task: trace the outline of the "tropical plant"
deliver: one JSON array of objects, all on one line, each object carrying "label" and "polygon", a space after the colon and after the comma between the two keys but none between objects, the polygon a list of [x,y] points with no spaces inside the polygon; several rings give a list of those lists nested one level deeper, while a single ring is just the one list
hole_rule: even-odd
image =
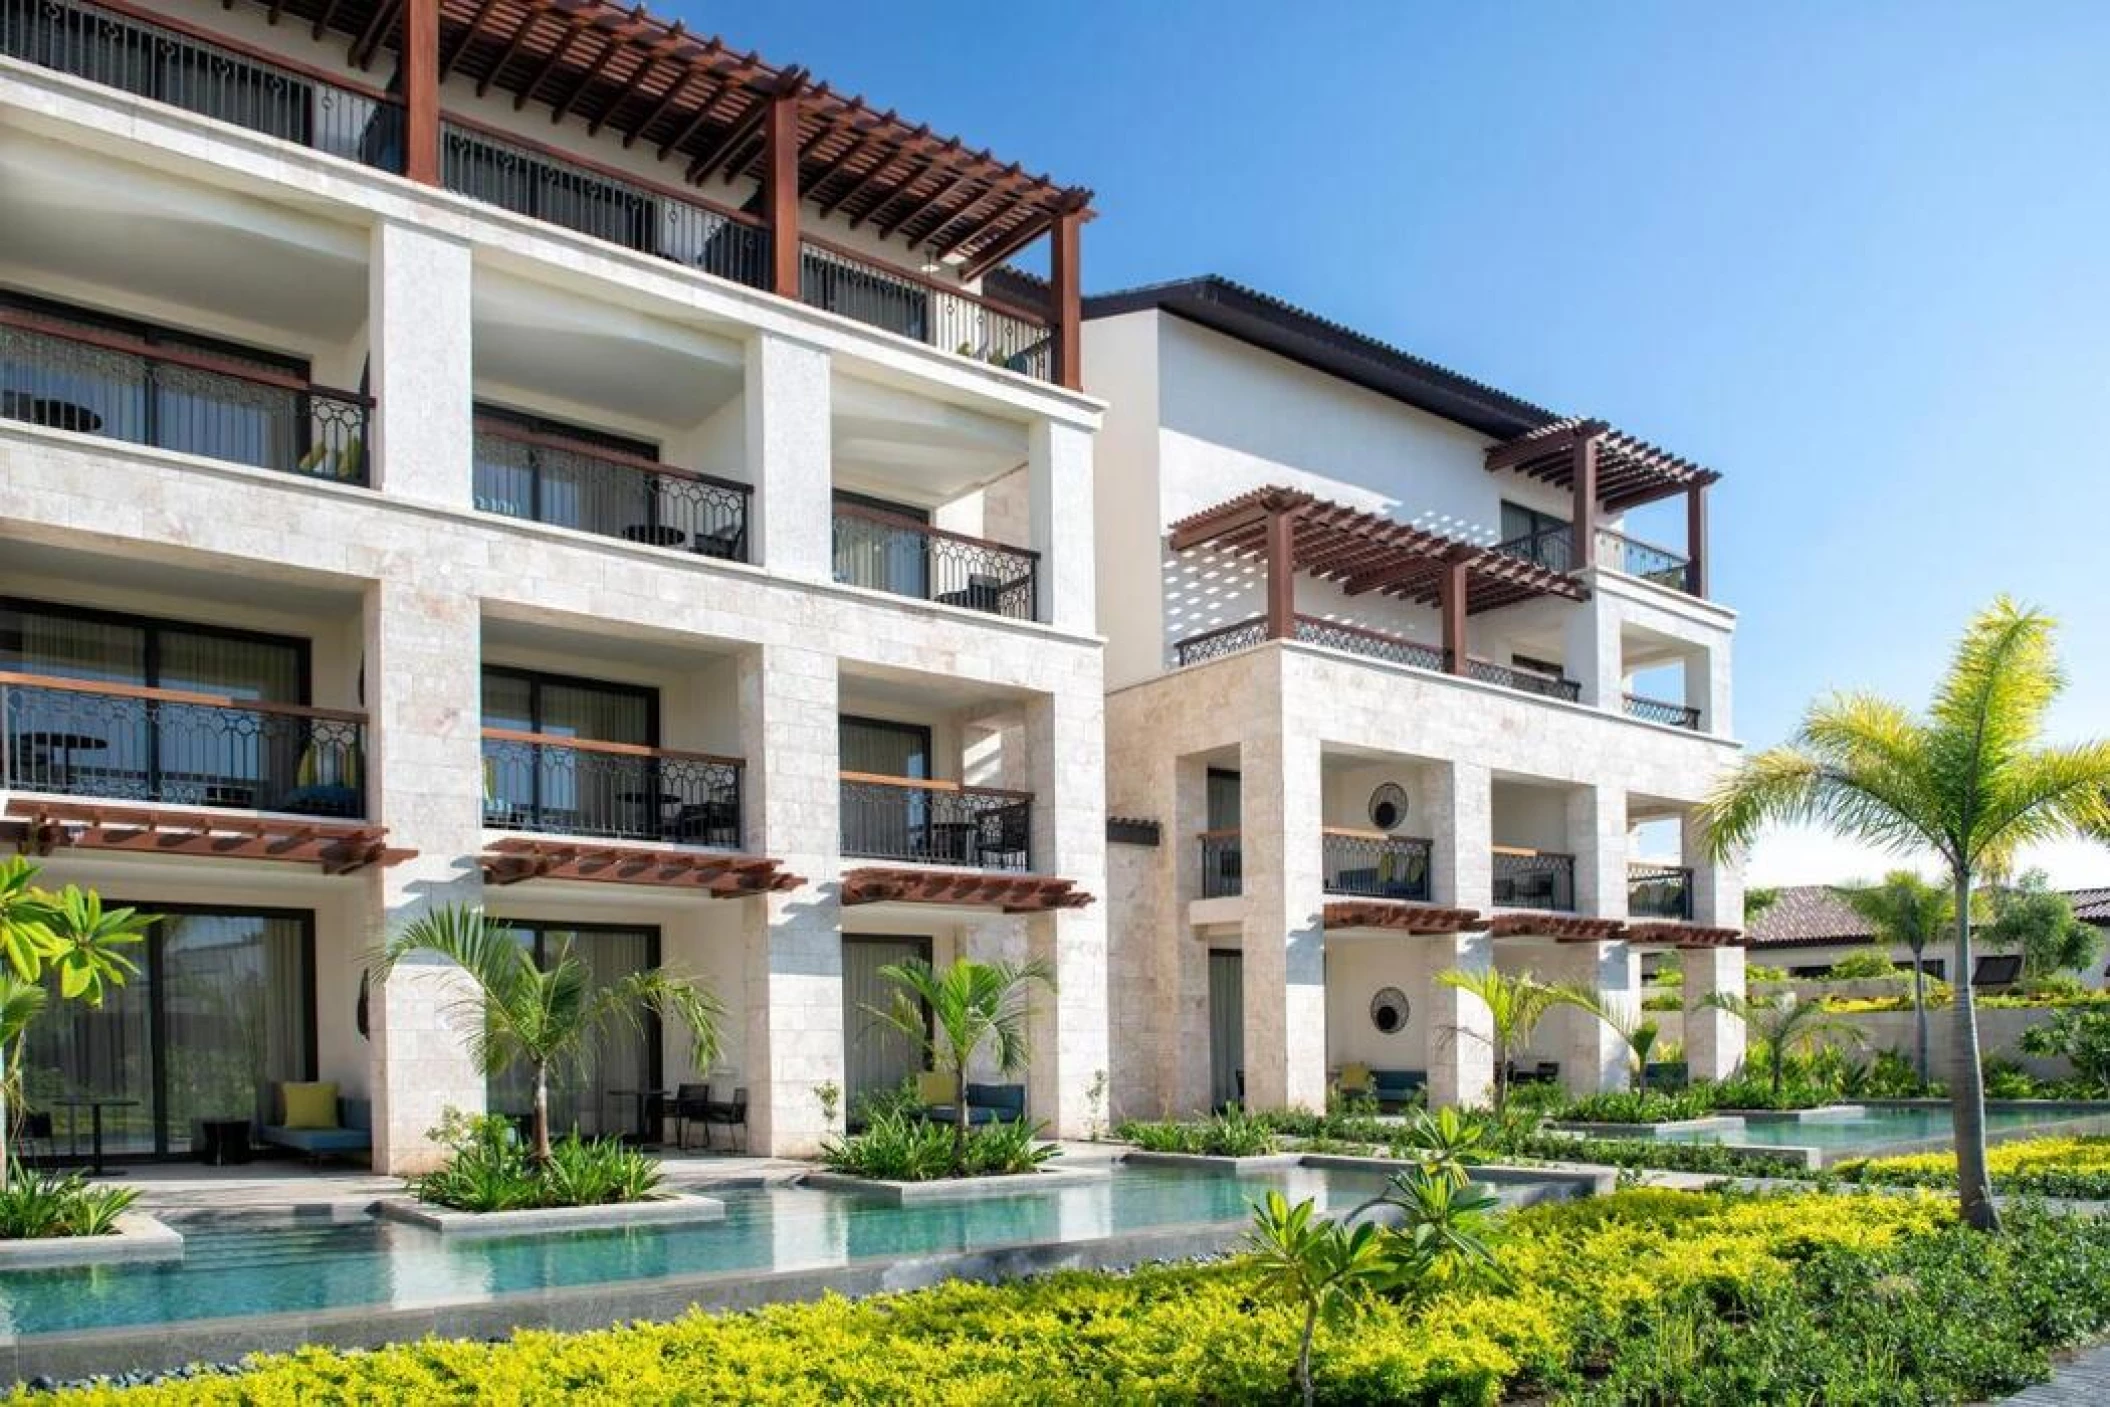
[{"label": "tropical plant", "polygon": [[[1187,1121],[1127,1121],[1116,1128],[1115,1137],[1144,1151],[1227,1157],[1261,1156],[1275,1153],[1281,1148],[1276,1121],[1268,1117],[1249,1115],[1234,1103],[1221,1112],[1203,1119]],[[1316,1121],[1305,1127],[1307,1137],[1322,1131]]]},{"label": "tropical plant", "polygon": [[1527,1046],[1540,1021],[1561,999],[1561,990],[1528,974],[1507,975],[1490,967],[1476,971],[1452,969],[1437,973],[1437,981],[1478,998],[1487,1008],[1491,1017],[1494,1070],[1492,1095],[1493,1109],[1498,1116],[1505,1110],[1509,1095],[1509,1066],[1512,1055]]},{"label": "tropical plant", "polygon": [[1620,1038],[1627,1048],[1630,1088],[1636,1095],[1644,1091],[1648,1063],[1659,1041],[1661,1030],[1659,1023],[1638,1010],[1630,1009],[1622,998],[1610,998],[1581,987],[1557,987],[1553,989],[1555,1003],[1574,1007],[1591,1015]]},{"label": "tropical plant", "polygon": [[1996,1230],[2000,1222],[1986,1173],[1986,1130],[1979,1033],[1969,976],[1973,972],[1972,899],[1975,884],[1984,874],[2010,872],[2019,848],[2073,834],[2110,835],[2110,742],[2094,740],[2068,746],[2042,746],[2044,715],[2064,688],[2051,618],[2001,597],[1972,621],[1924,715],[1868,693],[1836,696],[1811,705],[1792,743],[1746,758],[1724,777],[1703,808],[1707,849],[1719,861],[1741,852],[1770,823],[1815,821],[1840,834],[1904,854],[1932,850],[1944,863],[1954,898],[1956,998],[1953,1009],[1957,1035],[1951,1089],[1961,1213],[1972,1227]]},{"label": "tropical plant", "polygon": [[498,1075],[516,1061],[527,1065],[532,1082],[531,1155],[540,1164],[552,1156],[547,1093],[551,1072],[579,1068],[589,1059],[602,1033],[614,1027],[642,1031],[646,1012],[678,1022],[690,1032],[692,1064],[705,1070],[715,1061],[723,1009],[710,993],[665,969],[630,973],[607,985],[596,985],[590,965],[565,942],[545,967],[538,967],[527,944],[506,924],[471,906],[437,907],[405,926],[381,953],[375,966],[382,981],[413,957],[437,957],[457,966],[469,977],[474,993],[450,1005],[450,1014],[463,1033],[470,1056],[486,1076]]},{"label": "tropical plant", "polygon": [[963,1163],[955,1165],[951,1125],[931,1122],[912,1112],[888,1111],[878,1114],[855,1135],[823,1141],[820,1161],[832,1171],[877,1180],[908,1182],[932,1181],[955,1176],[999,1176],[1028,1174],[1059,1153],[1059,1146],[1039,1139],[1044,1126],[1004,1120],[971,1128]]},{"label": "tropical plant", "polygon": [[2099,949],[2099,935],[2093,926],[2075,918],[2069,897],[2051,888],[2043,870],[2031,870],[2013,884],[1993,891],[1990,902],[1991,918],[1982,932],[1987,946],[2021,953],[2025,980],[2041,981],[2092,966]]},{"label": "tropical plant", "polygon": [[840,1110],[841,1098],[841,1087],[832,1081],[822,1081],[814,1087],[814,1096],[823,1116],[824,1130],[832,1133]]},{"label": "tropical plant", "polygon": [[1367,1220],[1350,1227],[1320,1218],[1311,1199],[1291,1205],[1279,1191],[1270,1191],[1253,1209],[1253,1223],[1245,1242],[1259,1279],[1259,1289],[1299,1309],[1303,1316],[1292,1377],[1305,1407],[1313,1407],[1315,1392],[1311,1369],[1314,1334],[1320,1322],[1345,1319],[1359,1298],[1370,1295],[1391,1277],[1393,1265],[1386,1253],[1381,1228]]},{"label": "tropical plant", "polygon": [[1922,1084],[1931,1079],[1924,954],[1926,946],[1951,928],[1953,922],[1955,899],[1948,887],[1927,882],[1910,869],[1896,869],[1887,874],[1879,885],[1843,888],[1840,896],[1857,914],[1870,923],[1883,942],[1906,945],[1913,955],[1913,1004],[1916,1033],[1916,1070]]},{"label": "tropical plant", "polygon": [[1490,1154],[1491,1127],[1485,1119],[1449,1105],[1437,1111],[1421,1110],[1406,1124],[1394,1146],[1424,1175],[1462,1185],[1470,1180],[1469,1166],[1486,1161]]},{"label": "tropical plant", "polygon": [[137,1189],[91,1185],[80,1173],[29,1170],[10,1164],[4,1184],[0,1184],[0,1239],[32,1239],[105,1235],[115,1230],[117,1219],[138,1200]]},{"label": "tropical plant", "polygon": [[1832,963],[1819,980],[1837,982],[1886,979],[1897,976],[1899,971],[1883,944],[1871,941],[1860,945]]},{"label": "tropical plant", "polygon": [[1852,1044],[1859,1041],[1862,1033],[1854,1023],[1828,1011],[1818,1002],[1798,1002],[1785,997],[1755,998],[1732,992],[1711,992],[1700,1003],[1727,1012],[1742,1021],[1749,1032],[1763,1042],[1762,1052],[1772,1092],[1777,1096],[1782,1092],[1787,1064],[1797,1047],[1808,1048],[1830,1035]]},{"label": "tropical plant", "polygon": [[881,967],[878,973],[894,987],[892,1004],[884,1008],[866,1008],[869,1014],[921,1048],[933,1068],[952,1077],[953,1174],[964,1175],[971,1122],[966,1088],[970,1064],[986,1050],[998,1070],[1008,1078],[1021,1074],[1029,1062],[1028,1029],[1033,1013],[1029,989],[1038,984],[1053,990],[1053,971],[1044,961],[986,963],[961,957],[941,972],[920,958]]},{"label": "tropical plant", "polygon": [[2099,1092],[2110,1092],[2110,1011],[2070,1007],[2057,1010],[2044,1022],[2031,1027],[2022,1034],[2018,1044],[2025,1053],[2040,1056],[2063,1056],[2070,1062],[2077,1076]]},{"label": "tropical plant", "polygon": [[501,1115],[471,1115],[449,1108],[427,1138],[448,1148],[448,1156],[437,1170],[409,1178],[408,1188],[420,1201],[467,1212],[486,1213],[535,1208],[594,1206],[650,1200],[660,1195],[662,1172],[657,1160],[615,1138],[583,1140],[573,1133],[555,1142],[546,1159],[537,1160],[520,1138],[511,1120]]}]

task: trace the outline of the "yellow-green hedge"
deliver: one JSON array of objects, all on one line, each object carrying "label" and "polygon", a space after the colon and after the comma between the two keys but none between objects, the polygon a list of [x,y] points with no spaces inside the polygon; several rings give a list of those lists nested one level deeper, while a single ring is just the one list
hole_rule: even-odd
[{"label": "yellow-green hedge", "polygon": [[[314,1350],[258,1361],[245,1376],[69,1394],[67,1403],[175,1404],[452,1403],[533,1404],[564,1398],[594,1402],[940,1403],[969,1404],[1281,1401],[1297,1327],[1289,1311],[1254,1303],[1249,1273],[1233,1263],[1110,1276],[1075,1273],[999,1286],[957,1284],[901,1296],[819,1302],[571,1335],[528,1332],[502,1345],[431,1341],[363,1354]],[[1534,1209],[1510,1219],[1499,1250],[1510,1288],[1449,1291],[1420,1313],[1381,1303],[1351,1325],[1322,1331],[1318,1372],[1330,1396],[1362,1401],[1496,1402],[1504,1387],[1568,1364],[1580,1329],[1606,1324],[1688,1286],[1743,1286],[1784,1276],[1818,1247],[1877,1249],[1952,1221],[1945,1202],[1928,1197],[1807,1194],[1759,1199],[1664,1191],[1630,1191],[1606,1198]]]},{"label": "yellow-green hedge", "polygon": [[[1988,1170],[1997,1192],[2094,1199],[2110,1198],[2110,1136],[2041,1137],[1993,1145],[1988,1151]],[[1846,1180],[1879,1184],[1939,1187],[1951,1184],[1956,1175],[1956,1159],[1953,1151],[1846,1161],[1833,1170]]]}]

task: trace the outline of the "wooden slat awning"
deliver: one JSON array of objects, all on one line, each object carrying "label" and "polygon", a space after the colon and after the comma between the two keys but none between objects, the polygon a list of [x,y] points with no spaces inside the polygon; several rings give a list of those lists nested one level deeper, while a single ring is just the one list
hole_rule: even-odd
[{"label": "wooden slat awning", "polygon": [[1602,420],[1571,418],[1550,423],[1488,450],[1485,465],[1491,471],[1509,469],[1564,489],[1572,486],[1576,445],[1593,437],[1597,442],[1598,499],[1607,511],[1618,512],[1719,480],[1720,474],[1618,430]]},{"label": "wooden slat awning", "polygon": [[1344,900],[1327,902],[1323,910],[1324,924],[1329,930],[1354,928],[1379,929],[1417,935],[1445,935],[1484,929],[1488,923],[1476,910],[1410,902],[1378,900]]},{"label": "wooden slat awning", "polygon": [[1529,936],[1554,938],[1563,941],[1603,941],[1625,937],[1625,925],[1621,920],[1536,911],[1513,911],[1492,915],[1488,921],[1488,930],[1493,937]]},{"label": "wooden slat awning", "polygon": [[699,891],[713,897],[743,897],[797,889],[806,880],[783,869],[783,862],[767,856],[685,849],[656,849],[507,837],[489,845],[480,860],[487,881],[502,886],[538,878],[679,888]]},{"label": "wooden slat awning", "polygon": [[[1088,212],[1090,191],[1063,185],[884,110],[810,80],[804,69],[777,66],[646,12],[601,0],[439,0],[439,75],[455,88],[472,83],[479,98],[492,91],[513,95],[516,110],[536,102],[557,119],[583,119],[591,135],[607,129],[656,154],[674,178],[693,184],[761,175],[766,156],[764,113],[777,95],[796,94],[799,184],[803,197],[884,237],[898,235],[911,247],[964,260],[962,275],[972,278],[1045,232],[1062,212]],[[350,63],[370,71],[381,53],[397,49],[404,0],[256,0],[275,24],[284,15],[307,21],[316,40],[330,33],[347,43]]]},{"label": "wooden slat awning", "polygon": [[62,848],[159,855],[189,855],[220,859],[255,860],[317,865],[327,875],[345,875],[372,865],[388,867],[415,856],[415,850],[388,847],[385,828],[361,823],[284,817],[269,818],[95,803],[18,800],[11,802],[0,830],[21,853],[44,856]]},{"label": "wooden slat awning", "polygon": [[1479,612],[1549,594],[1581,601],[1588,591],[1576,578],[1519,557],[1322,499],[1304,490],[1272,486],[1247,493],[1173,523],[1170,544],[1176,552],[1206,545],[1248,557],[1265,558],[1269,518],[1280,513],[1292,520],[1293,568],[1336,583],[1349,595],[1372,591],[1434,606],[1439,601],[1439,578],[1448,562],[1466,563],[1468,612]]},{"label": "wooden slat awning", "polygon": [[841,903],[846,906],[885,902],[997,908],[1008,914],[1024,914],[1085,907],[1095,901],[1093,896],[1075,888],[1075,881],[1047,875],[989,872],[952,872],[890,867],[865,867],[844,872],[841,883]]},{"label": "wooden slat awning", "polygon": [[1685,949],[1697,949],[1742,946],[1745,938],[1740,930],[1673,921],[1628,922],[1625,936],[1632,942],[1639,944],[1662,945]]}]

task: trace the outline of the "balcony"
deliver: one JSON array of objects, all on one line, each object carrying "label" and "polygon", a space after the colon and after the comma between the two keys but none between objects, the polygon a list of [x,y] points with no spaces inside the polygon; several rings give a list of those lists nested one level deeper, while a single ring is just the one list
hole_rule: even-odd
[{"label": "balcony", "polygon": [[841,849],[845,857],[913,862],[1020,872],[1031,871],[1032,796],[1028,793],[966,786],[946,781],[845,772],[840,781]]},{"label": "balcony", "polygon": [[0,53],[15,58],[361,164],[392,172],[403,170],[404,112],[401,104],[383,92],[201,30],[171,17],[156,16],[151,22],[119,9],[62,0],[0,0]]},{"label": "balcony", "polygon": [[332,482],[365,484],[369,470],[366,453],[371,397],[317,386],[285,370],[148,339],[139,333],[54,313],[0,305],[0,417]]},{"label": "balcony", "polygon": [[[1299,614],[1293,619],[1295,641],[1440,673],[1445,672],[1449,658],[1441,648],[1364,627]],[[1176,642],[1173,648],[1178,667],[1202,663],[1263,645],[1269,638],[1266,617],[1249,618]],[[1467,657],[1465,676],[1519,691],[1572,702],[1580,698],[1580,682],[1560,676],[1495,663],[1475,657]]]},{"label": "balcony", "polygon": [[934,528],[910,518],[858,505],[839,503],[834,508],[833,535],[834,578],[838,582],[1022,620],[1037,619],[1037,552]]},{"label": "balcony", "polygon": [[1525,561],[1554,572],[1566,574],[1574,571],[1574,541],[1572,529],[1566,524],[1546,528],[1498,543],[1493,550],[1502,554]]},{"label": "balcony", "polygon": [[663,464],[490,411],[479,411],[475,427],[475,504],[480,510],[658,546],[687,550],[713,559],[747,560],[750,486]]},{"label": "balcony", "polygon": [[1433,845],[1429,839],[1393,835],[1384,832],[1329,828],[1322,833],[1323,891],[1331,895],[1427,902],[1431,898],[1430,879]]},{"label": "balcony", "polygon": [[1628,887],[1628,908],[1630,916],[1690,922],[1692,916],[1692,869],[1685,867],[1633,863],[1629,866]]},{"label": "balcony", "polygon": [[741,796],[742,760],[706,754],[486,727],[482,732],[484,765],[484,821],[488,827],[590,837],[733,849],[742,844]]},{"label": "balcony", "polygon": [[1555,912],[1572,912],[1576,909],[1574,880],[1575,858],[1571,855],[1496,845],[1492,853],[1492,901],[1495,906]]},{"label": "balcony", "polygon": [[1607,529],[1597,529],[1597,564],[1609,569],[1687,594],[1699,594],[1692,580],[1692,563],[1687,557],[1650,543]]},{"label": "balcony", "polygon": [[1641,695],[1628,693],[1623,695],[1623,709],[1629,716],[1670,726],[1695,731],[1699,730],[1701,711],[1697,707]]},{"label": "balcony", "polygon": [[802,302],[955,354],[1041,380],[1054,380],[1054,335],[1047,315],[868,261],[848,251],[810,238],[802,241],[800,267]]},{"label": "balcony", "polygon": [[331,818],[361,818],[366,813],[361,778],[367,718],[359,713],[147,687],[0,672],[0,790],[246,811],[263,810]]},{"label": "balcony", "polygon": [[1242,858],[1240,833],[1236,828],[1203,832],[1198,837],[1201,856],[1201,898],[1237,897],[1242,894]]}]

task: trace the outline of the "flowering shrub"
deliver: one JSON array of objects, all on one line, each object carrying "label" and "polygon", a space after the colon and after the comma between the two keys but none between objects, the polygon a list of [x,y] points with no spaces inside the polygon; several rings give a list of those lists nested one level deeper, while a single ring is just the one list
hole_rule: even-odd
[{"label": "flowering shrub", "polygon": [[[1994,1145],[1988,1151],[1988,1167],[1997,1193],[2110,1200],[2110,1135],[2040,1138]],[[1840,1164],[1833,1172],[1845,1180],[1878,1185],[1952,1187],[1957,1173],[1953,1151],[1854,1161]]]}]

